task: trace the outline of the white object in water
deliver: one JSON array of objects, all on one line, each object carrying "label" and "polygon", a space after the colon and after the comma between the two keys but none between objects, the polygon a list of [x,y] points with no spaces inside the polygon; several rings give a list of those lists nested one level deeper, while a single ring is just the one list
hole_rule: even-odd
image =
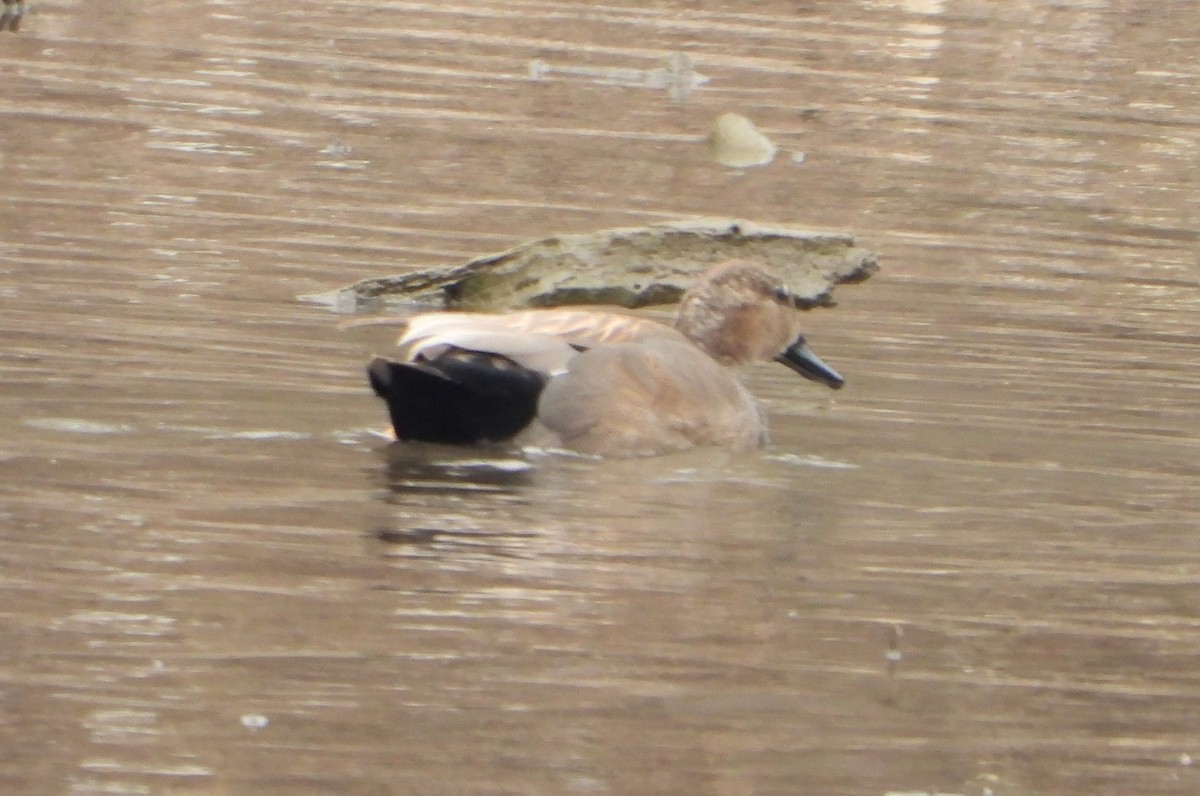
[{"label": "white object in water", "polygon": [[695,88],[708,82],[709,78],[696,72],[691,57],[684,53],[674,53],[668,59],[666,67],[647,69],[616,67],[595,67],[560,65],[552,65],[539,59],[531,60],[528,65],[529,79],[538,81],[548,79],[552,74],[560,77],[580,79],[601,84],[660,89],[668,90],[672,100],[685,100]]},{"label": "white object in water", "polygon": [[707,141],[710,155],[716,162],[722,165],[739,168],[769,164],[774,158],[778,150],[773,143],[757,130],[753,123],[746,117],[736,113],[725,113],[716,120],[708,135]]}]

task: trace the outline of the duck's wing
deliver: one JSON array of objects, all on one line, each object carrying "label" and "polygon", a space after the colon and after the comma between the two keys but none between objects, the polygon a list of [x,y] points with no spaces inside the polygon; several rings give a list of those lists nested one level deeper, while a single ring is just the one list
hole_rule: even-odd
[{"label": "duck's wing", "polygon": [[531,310],[506,314],[435,312],[415,316],[408,320],[398,341],[400,357],[407,361],[437,358],[450,347],[505,356],[523,366],[545,373],[558,372],[579,351],[617,342],[634,342],[655,338],[685,339],[676,330],[655,321],[614,312],[554,309],[550,310]]},{"label": "duck's wing", "polygon": [[438,361],[461,351],[503,357],[521,368],[550,376],[564,371],[570,361],[580,350],[562,339],[554,336],[475,328],[447,329],[436,335],[405,346],[402,350],[404,362]]},{"label": "duck's wing", "polygon": [[613,343],[634,342],[658,338],[684,339],[682,335],[673,328],[651,319],[612,311],[584,309],[548,309],[544,310],[531,310],[496,316],[516,331],[556,336],[582,348],[589,348]]}]

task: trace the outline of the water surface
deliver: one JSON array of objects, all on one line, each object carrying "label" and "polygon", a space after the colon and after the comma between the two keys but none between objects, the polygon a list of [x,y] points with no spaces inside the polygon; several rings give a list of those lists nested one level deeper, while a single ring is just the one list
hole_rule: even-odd
[{"label": "water surface", "polygon": [[[1200,790],[1200,676],[1197,397],[1200,13],[1192,2],[662,2],[262,3],[36,4],[0,45],[6,87],[0,102],[0,411],[6,432],[0,444],[0,783],[11,793],[1192,794]],[[548,234],[710,215],[849,231],[882,256],[884,273],[810,315],[809,339],[850,381],[836,396],[767,366],[749,377],[770,411],[774,441],[766,451],[607,462],[518,451],[388,447],[376,434],[386,416],[364,383],[362,362],[389,343],[380,330],[338,331],[339,318],[296,300],[361,278],[459,260]],[[771,165],[736,171],[709,161],[703,135],[722,112],[743,113],[781,150]],[[708,80],[686,92],[655,81],[680,53]]]}]

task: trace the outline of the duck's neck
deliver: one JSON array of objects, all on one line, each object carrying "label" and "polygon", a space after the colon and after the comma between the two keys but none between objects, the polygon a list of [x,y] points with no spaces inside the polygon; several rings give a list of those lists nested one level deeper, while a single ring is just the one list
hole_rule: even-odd
[{"label": "duck's neck", "polygon": [[676,329],[707,354],[723,364],[730,365],[740,365],[752,360],[741,343],[737,328],[737,313],[715,311],[706,304],[699,302],[689,303],[685,295],[675,322]]}]

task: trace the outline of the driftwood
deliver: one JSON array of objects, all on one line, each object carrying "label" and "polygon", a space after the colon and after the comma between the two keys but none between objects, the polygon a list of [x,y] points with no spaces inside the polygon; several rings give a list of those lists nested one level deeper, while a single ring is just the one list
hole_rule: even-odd
[{"label": "driftwood", "polygon": [[769,226],[731,220],[709,220],[607,230],[589,234],[551,236],[458,265],[363,280],[338,291],[306,298],[348,312],[395,301],[469,309],[503,309],[588,304],[607,304],[632,308],[673,303],[706,266],[731,259],[747,259],[768,266],[784,278],[805,306],[831,306],[834,286],[866,280],[879,269],[874,253],[858,247],[849,235],[808,232],[781,226]]}]

